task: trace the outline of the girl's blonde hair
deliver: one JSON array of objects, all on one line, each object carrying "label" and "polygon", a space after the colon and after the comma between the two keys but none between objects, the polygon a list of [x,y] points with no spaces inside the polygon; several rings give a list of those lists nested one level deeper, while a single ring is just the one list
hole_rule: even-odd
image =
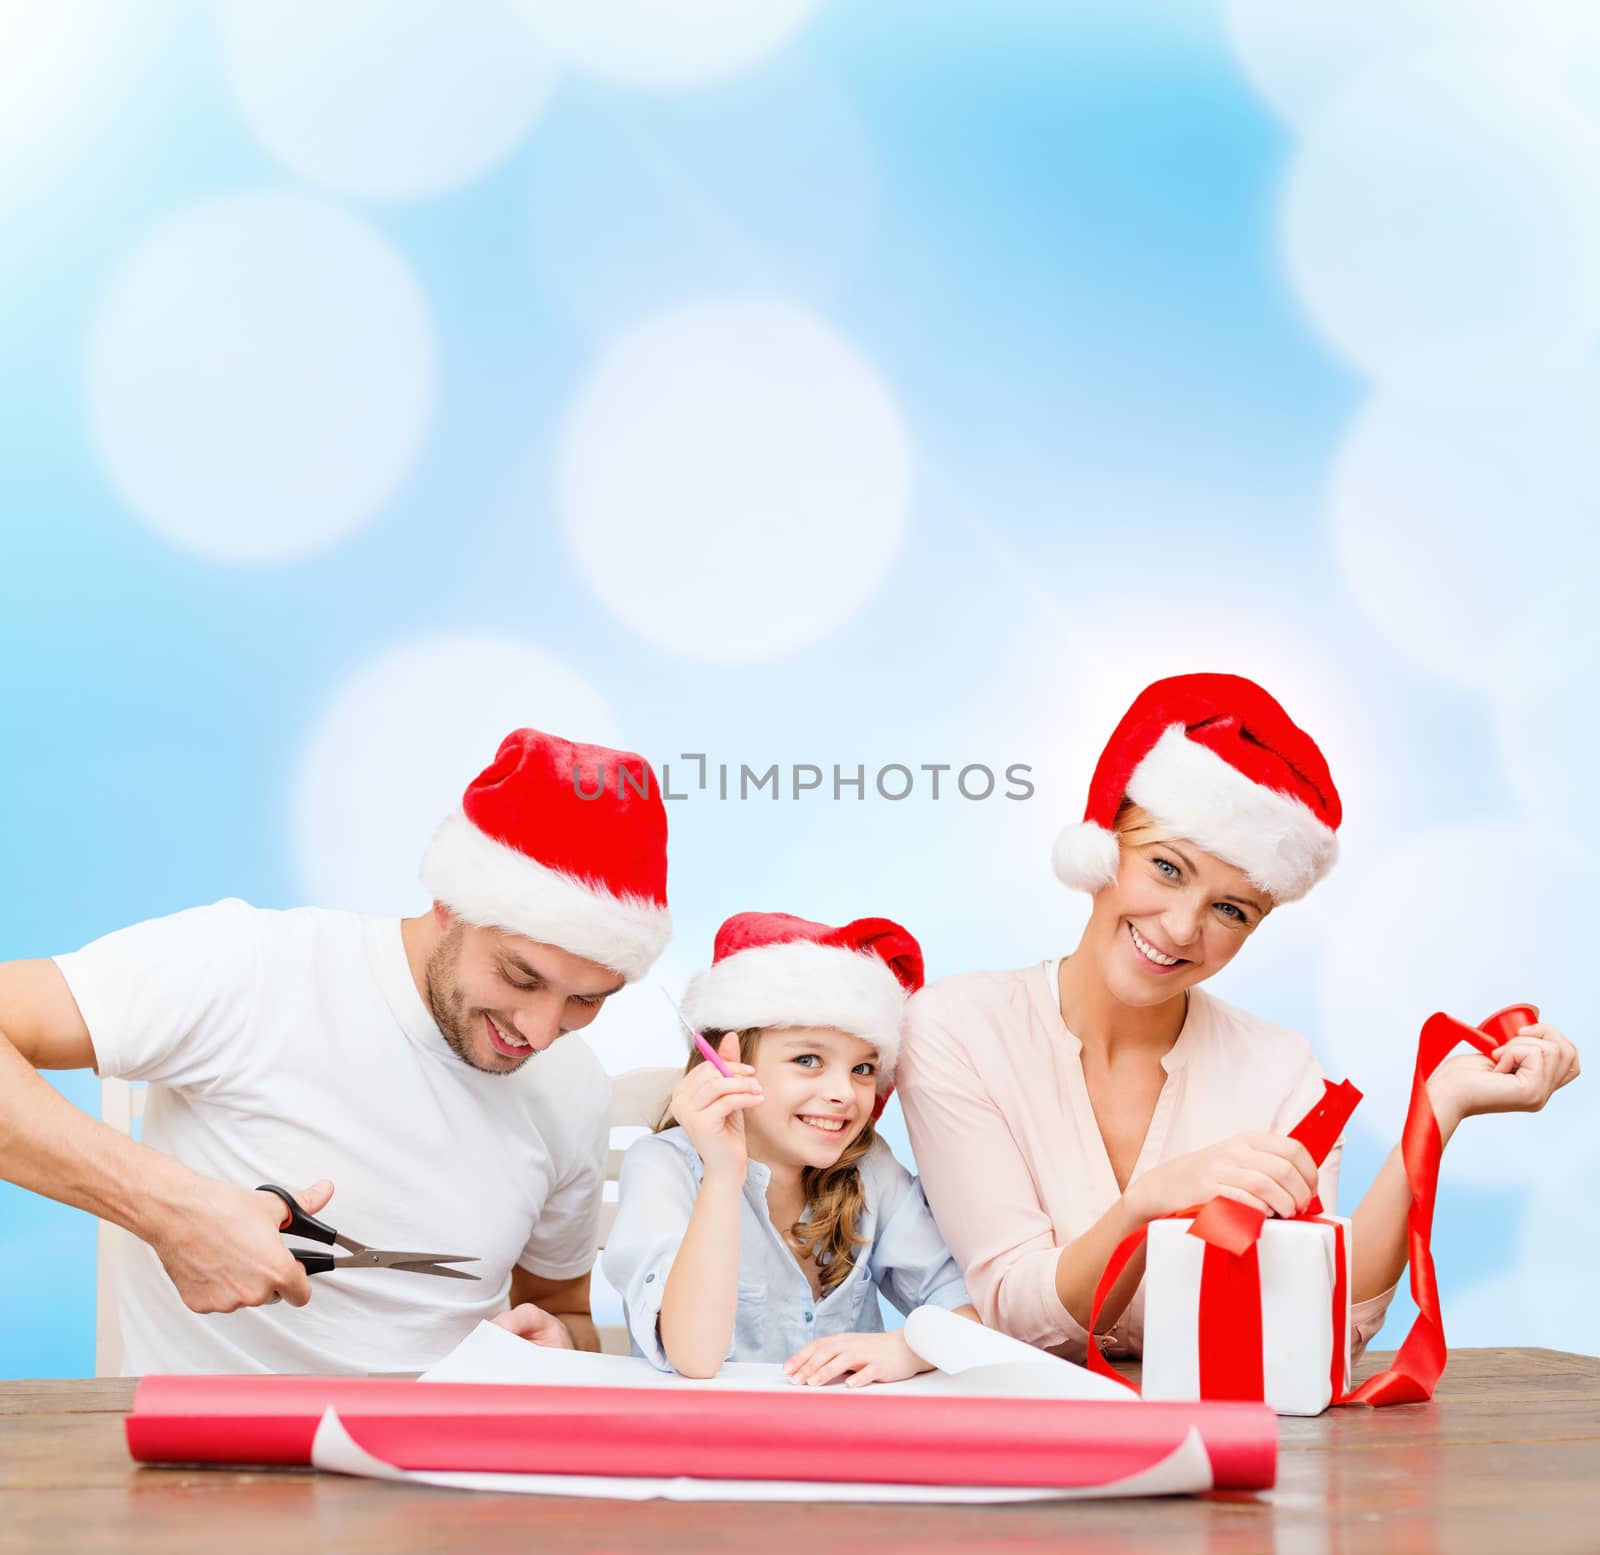
[{"label": "girl's blonde hair", "polygon": [[[868,1240],[858,1229],[867,1205],[858,1167],[877,1136],[871,1118],[831,1166],[802,1168],[801,1184],[809,1219],[797,1220],[790,1229],[791,1239],[816,1260],[824,1296],[842,1284],[853,1271],[856,1249]],[[752,1065],[763,1028],[749,1028],[738,1032],[741,1061]],[[677,1125],[668,1107],[654,1129],[658,1133]],[[685,1074],[706,1061],[697,1047],[689,1056]],[[712,1047],[718,1047],[725,1032],[709,1030],[701,1034]]]}]

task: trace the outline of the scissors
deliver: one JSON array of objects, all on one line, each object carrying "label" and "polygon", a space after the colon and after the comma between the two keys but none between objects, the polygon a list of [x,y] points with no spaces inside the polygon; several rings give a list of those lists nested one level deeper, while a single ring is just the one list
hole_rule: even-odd
[{"label": "scissors", "polygon": [[439,1265],[480,1260],[472,1256],[372,1249],[346,1236],[304,1211],[288,1191],[277,1185],[263,1184],[256,1190],[277,1195],[288,1211],[279,1231],[344,1249],[350,1256],[341,1258],[296,1248],[290,1250],[308,1275],[355,1268],[396,1268],[411,1272],[458,1279],[479,1280],[482,1276]]}]

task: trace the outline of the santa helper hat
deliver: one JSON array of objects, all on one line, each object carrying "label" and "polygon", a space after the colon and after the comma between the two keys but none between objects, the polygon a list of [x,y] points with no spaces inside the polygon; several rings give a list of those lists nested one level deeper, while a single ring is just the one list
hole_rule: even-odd
[{"label": "santa helper hat", "polygon": [[901,1022],[907,998],[924,984],[924,965],[920,945],[905,928],[886,918],[861,918],[836,928],[783,913],[744,912],[728,918],[716,933],[713,964],[690,980],[681,1011],[694,1030],[727,1032],[764,1027],[826,1027],[840,1029],[874,1044],[878,1052],[877,1092],[887,1098],[900,1048]]},{"label": "santa helper hat", "polygon": [[1336,859],[1342,806],[1321,750],[1264,689],[1242,676],[1193,673],[1157,681],[1140,694],[1116,728],[1095,769],[1083,822],[1063,829],[1052,852],[1056,875],[1068,885],[1093,892],[1116,878],[1120,857],[1113,822],[1125,796],[1172,833],[1241,869],[1280,904],[1300,898],[1329,871]]},{"label": "santa helper hat", "polygon": [[440,824],[423,858],[420,880],[433,897],[470,924],[494,927],[552,945],[615,970],[631,982],[646,973],[670,940],[671,924],[666,900],[667,822],[660,789],[650,763],[634,753],[570,741],[526,727],[507,735],[491,764],[466,788],[461,807]]}]

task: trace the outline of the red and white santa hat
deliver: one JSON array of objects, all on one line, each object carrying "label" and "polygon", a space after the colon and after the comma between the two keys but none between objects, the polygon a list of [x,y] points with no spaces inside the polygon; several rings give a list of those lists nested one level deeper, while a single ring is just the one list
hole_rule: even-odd
[{"label": "red and white santa hat", "polygon": [[840,1029],[875,1044],[878,1052],[877,1090],[887,1094],[899,1052],[901,1020],[907,998],[924,984],[924,966],[920,945],[905,928],[886,918],[861,918],[837,928],[781,913],[744,912],[729,917],[716,932],[713,964],[693,977],[682,1000],[682,1013],[696,1031],[735,1031],[763,1027],[827,1027]]},{"label": "red and white santa hat", "polygon": [[507,930],[613,968],[632,982],[648,971],[671,937],[666,895],[667,821],[659,785],[647,760],[633,753],[577,743],[524,727],[506,736],[491,764],[466,788],[461,807],[440,824],[423,858],[420,880],[433,897],[469,923]]},{"label": "red and white santa hat", "polygon": [[1093,892],[1116,878],[1120,856],[1113,823],[1124,796],[1148,812],[1166,829],[1239,868],[1280,904],[1300,898],[1330,870],[1337,857],[1341,802],[1320,748],[1264,689],[1242,676],[1192,673],[1156,681],[1139,695],[1110,737],[1094,772],[1083,822],[1063,829],[1052,852],[1055,872],[1066,884]]}]

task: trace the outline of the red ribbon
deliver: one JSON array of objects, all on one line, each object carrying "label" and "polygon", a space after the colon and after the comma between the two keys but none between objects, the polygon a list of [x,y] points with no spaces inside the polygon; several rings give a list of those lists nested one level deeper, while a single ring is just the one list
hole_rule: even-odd
[{"label": "red ribbon", "polygon": [[[1345,1352],[1349,1302],[1343,1224],[1326,1218],[1316,1195],[1296,1220],[1333,1226],[1335,1261],[1333,1311],[1332,1402],[1381,1405],[1428,1400],[1448,1359],[1430,1242],[1443,1140],[1425,1088],[1428,1078],[1459,1042],[1466,1041],[1488,1056],[1538,1016],[1535,1007],[1522,1005],[1502,1009],[1475,1030],[1445,1014],[1434,1014],[1421,1030],[1401,1152],[1412,1196],[1409,1218],[1411,1289],[1419,1315],[1391,1367],[1346,1396]],[[1198,1314],[1200,1398],[1260,1400],[1264,1397],[1258,1243],[1266,1214],[1221,1195],[1205,1205],[1170,1218],[1194,1217],[1188,1233],[1205,1240]],[[1291,1131],[1320,1167],[1362,1096],[1349,1082],[1325,1082],[1324,1096]],[[1148,1234],[1145,1226],[1125,1238],[1111,1256],[1093,1297],[1086,1360],[1090,1370],[1139,1390],[1109,1364],[1094,1337],[1103,1303]]]},{"label": "red ribbon", "polygon": [[1198,1306],[1200,1398],[1260,1402],[1264,1396],[1263,1340],[1258,1246],[1254,1243],[1238,1254],[1208,1242],[1204,1251]]},{"label": "red ribbon", "polygon": [[1474,1029],[1440,1012],[1432,1016],[1421,1031],[1401,1149],[1412,1200],[1408,1214],[1410,1289],[1419,1314],[1389,1369],[1368,1379],[1350,1395],[1348,1401],[1378,1406],[1429,1400],[1448,1358],[1430,1242],[1443,1144],[1425,1082],[1459,1042],[1466,1041],[1489,1058],[1524,1026],[1539,1020],[1536,1006],[1513,1005],[1495,1013]]}]

